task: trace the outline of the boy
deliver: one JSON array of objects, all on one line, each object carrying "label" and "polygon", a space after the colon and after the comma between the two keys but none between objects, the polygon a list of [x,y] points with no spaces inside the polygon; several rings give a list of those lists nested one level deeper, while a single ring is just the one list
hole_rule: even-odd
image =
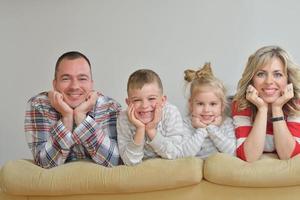
[{"label": "boy", "polygon": [[163,87],[160,78],[154,71],[147,69],[142,69],[136,71],[130,75],[127,86],[128,99],[127,97],[126,101],[128,108],[126,111],[121,112],[117,120],[117,129],[119,150],[121,158],[126,165],[134,165],[140,163],[144,159],[157,157],[161,157],[169,159],[174,159],[181,156],[181,148],[179,143],[183,138],[183,125],[181,115],[177,108],[166,101],[167,97],[163,95]]}]

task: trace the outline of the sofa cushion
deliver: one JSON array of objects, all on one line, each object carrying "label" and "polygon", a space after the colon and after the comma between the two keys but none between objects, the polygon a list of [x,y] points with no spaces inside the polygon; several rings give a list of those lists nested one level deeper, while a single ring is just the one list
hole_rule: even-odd
[{"label": "sofa cushion", "polygon": [[69,163],[50,169],[44,169],[27,160],[22,160],[10,161],[3,166],[0,176],[0,183],[2,191],[9,194],[18,195],[62,195],[83,194],[116,193],[126,193],[162,190],[187,186],[199,183],[202,179],[202,159],[193,157],[174,160],[156,159],[149,159],[138,165],[134,166],[128,166],[122,165],[111,168],[107,168],[91,162],[85,161],[78,161]]},{"label": "sofa cushion", "polygon": [[300,185],[300,156],[297,156],[291,159],[287,160],[279,160],[276,154],[264,154],[260,160],[250,163],[242,160],[236,157],[233,157],[226,154],[218,153],[213,156],[209,157],[204,164],[204,170],[203,175],[205,179],[211,182],[223,185],[235,186],[254,187],[279,187]]}]

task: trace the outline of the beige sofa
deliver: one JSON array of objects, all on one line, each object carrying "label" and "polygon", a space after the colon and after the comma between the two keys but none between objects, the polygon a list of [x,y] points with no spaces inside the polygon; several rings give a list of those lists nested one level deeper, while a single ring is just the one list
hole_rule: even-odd
[{"label": "beige sofa", "polygon": [[90,162],[84,161],[79,161],[70,163],[50,169],[43,169],[35,165],[31,161],[25,160],[21,160],[11,161],[2,166],[0,173],[0,200],[7,200],[97,200],[102,199],[109,200],[138,199],[149,200],[157,199],[172,200],[207,199],[211,200],[216,199],[229,200],[242,199],[240,200],[249,199],[261,200],[270,199],[274,200],[291,199],[300,199],[300,155],[289,160],[280,160],[273,154],[265,154],[260,160],[253,163],[247,163],[235,157],[220,153],[212,156],[204,161],[198,158],[192,157],[174,160],[154,159],[148,160],[137,166],[120,166],[112,168],[106,168]]}]

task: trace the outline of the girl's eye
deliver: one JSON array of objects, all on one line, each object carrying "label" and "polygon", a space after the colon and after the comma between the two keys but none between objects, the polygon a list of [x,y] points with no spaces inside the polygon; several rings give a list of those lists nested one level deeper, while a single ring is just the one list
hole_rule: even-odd
[{"label": "girl's eye", "polygon": [[149,98],[150,101],[153,101],[157,99],[153,97],[154,98]]},{"label": "girl's eye", "polygon": [[205,105],[201,102],[196,102],[196,105],[200,106]]},{"label": "girl's eye", "polygon": [[218,103],[212,103],[209,105],[214,106],[218,105],[216,104]]},{"label": "girl's eye", "polygon": [[133,102],[140,102],[142,100],[138,99],[134,99]]}]

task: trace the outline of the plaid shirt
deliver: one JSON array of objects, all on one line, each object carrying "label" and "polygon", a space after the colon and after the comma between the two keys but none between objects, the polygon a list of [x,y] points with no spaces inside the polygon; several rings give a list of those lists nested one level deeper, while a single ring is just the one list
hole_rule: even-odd
[{"label": "plaid shirt", "polygon": [[114,100],[101,94],[98,99],[92,111],[88,113],[86,118],[80,125],[74,127],[73,132],[68,131],[61,120],[61,116],[51,105],[46,92],[43,92],[32,98],[28,101],[25,117],[25,132],[28,145],[33,154],[34,159],[37,164],[44,168],[49,168],[60,165],[69,161],[81,159],[91,159],[98,164],[111,167],[120,163],[119,151],[117,145],[116,120],[117,116],[121,110],[121,105]]}]

